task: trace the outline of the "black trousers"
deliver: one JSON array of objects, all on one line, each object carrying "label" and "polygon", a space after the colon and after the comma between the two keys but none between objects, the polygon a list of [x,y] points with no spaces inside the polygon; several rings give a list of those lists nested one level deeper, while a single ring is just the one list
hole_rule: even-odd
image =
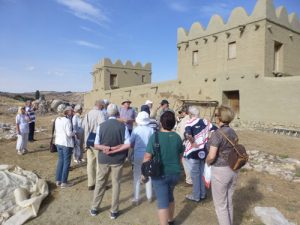
[{"label": "black trousers", "polygon": [[29,122],[29,132],[28,139],[29,141],[33,141],[34,139],[35,124],[35,122],[31,122],[30,124]]}]

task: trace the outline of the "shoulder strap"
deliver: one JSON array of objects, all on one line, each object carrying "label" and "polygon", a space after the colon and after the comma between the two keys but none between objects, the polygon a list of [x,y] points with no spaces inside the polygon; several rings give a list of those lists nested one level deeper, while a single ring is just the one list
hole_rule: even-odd
[{"label": "shoulder strap", "polygon": [[226,136],[224,132],[223,133],[220,127],[219,131],[224,138],[227,139],[228,142],[234,147],[235,147],[235,144]]},{"label": "shoulder strap", "polygon": [[154,153],[153,157],[154,157],[158,160],[160,160],[160,146],[158,136],[158,131],[155,131],[154,136],[155,134],[155,139],[153,149],[153,153]]},{"label": "shoulder strap", "polygon": [[246,157],[240,154],[240,153],[236,148],[236,144],[235,144],[226,136],[224,132],[221,131],[221,127],[220,129],[218,129],[223,137],[225,137],[227,140],[233,147],[236,152],[241,158],[245,158]]},{"label": "shoulder strap", "polygon": [[57,118],[56,118],[53,123],[52,126],[52,137],[53,139],[55,128],[55,123]]}]

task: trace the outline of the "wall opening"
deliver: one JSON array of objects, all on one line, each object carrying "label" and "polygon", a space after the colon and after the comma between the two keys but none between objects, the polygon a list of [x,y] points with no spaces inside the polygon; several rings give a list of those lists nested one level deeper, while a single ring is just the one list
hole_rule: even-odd
[{"label": "wall opening", "polygon": [[117,80],[117,74],[110,74],[110,87],[113,88],[117,88],[118,87]]},{"label": "wall opening", "polygon": [[198,65],[198,51],[193,51],[192,56],[192,65]]},{"label": "wall opening", "polygon": [[145,83],[145,75],[142,75],[142,83]]},{"label": "wall opening", "polygon": [[239,119],[240,105],[240,97],[238,89],[233,91],[223,91],[223,97],[222,101],[224,105],[227,105],[231,107],[236,114],[236,115]]},{"label": "wall opening", "polygon": [[275,40],[274,47],[274,62],[273,69],[275,73],[282,72],[283,72],[283,65],[282,67],[283,58],[282,60],[283,54],[283,44],[279,42],[276,42]]},{"label": "wall opening", "polygon": [[237,57],[236,48],[236,42],[232,42],[228,44],[228,60],[235,59]]}]

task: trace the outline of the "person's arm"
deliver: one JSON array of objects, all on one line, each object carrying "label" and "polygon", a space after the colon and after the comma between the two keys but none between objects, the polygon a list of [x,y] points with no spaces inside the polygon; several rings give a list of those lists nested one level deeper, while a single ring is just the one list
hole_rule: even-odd
[{"label": "person's arm", "polygon": [[125,140],[123,144],[116,146],[110,147],[108,152],[106,149],[105,153],[108,154],[113,154],[115,153],[124,151],[129,149],[130,147],[130,135],[127,127],[125,127]]},{"label": "person's arm", "polygon": [[74,135],[73,130],[72,132],[72,127],[71,122],[68,118],[67,121],[65,125],[65,131],[67,136],[69,137],[73,137]]},{"label": "person's arm", "polygon": [[209,166],[210,165],[215,161],[218,149],[218,148],[214,146],[210,146],[209,153],[206,159],[206,162]]},{"label": "person's arm", "polygon": [[19,117],[17,114],[16,121],[16,130],[17,134],[20,134],[20,129],[19,125],[20,121],[19,122]]}]

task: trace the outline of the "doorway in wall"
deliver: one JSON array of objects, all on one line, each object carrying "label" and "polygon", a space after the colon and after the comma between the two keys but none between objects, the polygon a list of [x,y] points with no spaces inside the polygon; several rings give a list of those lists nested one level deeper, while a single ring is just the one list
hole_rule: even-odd
[{"label": "doorway in wall", "polygon": [[240,106],[240,99],[239,90],[235,90],[231,91],[223,91],[223,101],[222,101],[224,105],[228,105],[228,106],[232,107],[233,111],[236,113],[237,117],[238,118],[239,118]]}]

